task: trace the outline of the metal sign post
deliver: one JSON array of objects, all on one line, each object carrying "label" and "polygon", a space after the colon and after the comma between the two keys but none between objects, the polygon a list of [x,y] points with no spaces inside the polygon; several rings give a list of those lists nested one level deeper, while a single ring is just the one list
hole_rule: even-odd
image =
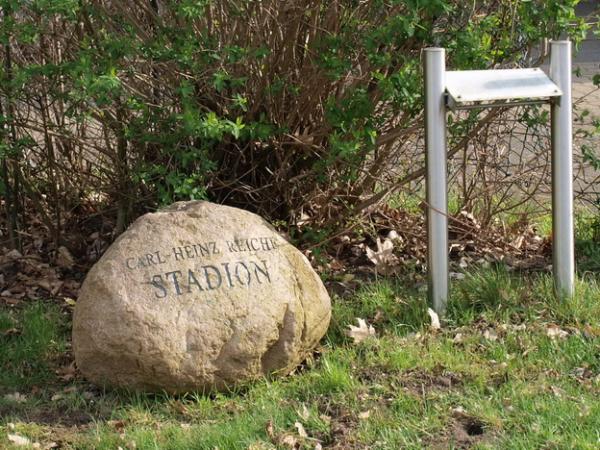
[{"label": "metal sign post", "polygon": [[556,292],[561,297],[571,297],[574,292],[575,264],[574,257],[573,197],[572,158],[572,107],[571,84],[571,43],[567,41],[551,42],[550,77],[563,93],[552,102],[551,111],[552,173],[553,267]]},{"label": "metal sign post", "polygon": [[426,178],[428,249],[428,289],[430,301],[435,311],[439,314],[445,313],[448,294],[448,236],[447,213],[447,176],[446,145],[445,62],[445,50],[441,48],[430,48],[425,50],[425,129],[427,174]]},{"label": "metal sign post", "polygon": [[572,297],[574,290],[574,244],[573,221],[571,59],[571,41],[551,41],[550,79],[540,68],[529,69],[450,71],[445,71],[445,51],[441,48],[427,48],[424,53],[425,91],[425,132],[427,173],[426,180],[427,198],[429,299],[438,315],[445,312],[448,296],[447,167],[446,138],[446,118],[447,106],[452,110],[512,106],[532,104],[551,104],[552,120],[552,191],[553,227],[553,265],[556,293],[561,298]]}]

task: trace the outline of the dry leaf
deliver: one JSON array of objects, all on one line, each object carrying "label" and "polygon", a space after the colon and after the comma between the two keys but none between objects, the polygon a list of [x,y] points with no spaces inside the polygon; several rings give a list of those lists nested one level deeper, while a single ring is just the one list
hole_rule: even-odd
[{"label": "dry leaf", "polygon": [[587,366],[583,367],[579,367],[575,368],[572,372],[572,375],[576,377],[577,378],[584,379],[588,379],[592,377],[593,373]]},{"label": "dry leaf", "polygon": [[282,436],[280,440],[280,444],[285,446],[289,448],[296,449],[298,445],[298,441],[294,436],[290,434],[287,434]]},{"label": "dry leaf", "polygon": [[18,392],[13,392],[15,393],[10,393],[5,395],[4,398],[9,401],[11,401],[17,403],[23,403],[27,401],[26,396]]},{"label": "dry leaf", "polygon": [[373,318],[373,322],[376,323],[381,322],[385,317],[384,318],[384,313],[381,309],[377,309],[375,316]]},{"label": "dry leaf", "polygon": [[70,381],[74,379],[77,373],[76,364],[75,366],[75,361],[73,361],[68,365],[64,366],[56,370],[55,372],[59,377],[61,379],[65,381]]},{"label": "dry leaf", "polygon": [[62,268],[70,269],[74,266],[75,262],[74,258],[66,247],[60,246],[58,249],[56,259],[56,265]]},{"label": "dry leaf", "polygon": [[365,320],[357,317],[358,326],[348,325],[350,329],[345,333],[354,340],[354,343],[359,343],[372,336],[375,336],[376,332],[373,326],[367,324]]},{"label": "dry leaf", "polygon": [[451,408],[451,411],[454,417],[463,417],[467,415],[467,413],[463,406],[460,405],[454,408]]},{"label": "dry leaf", "polygon": [[2,335],[6,337],[9,336],[13,335],[17,335],[21,333],[21,332],[19,329],[15,328],[10,328],[2,332]]},{"label": "dry leaf", "polygon": [[370,414],[370,412],[369,410],[358,413],[358,418],[360,419],[364,419],[362,420],[369,418]]},{"label": "dry leaf", "polygon": [[431,321],[431,325],[430,325],[432,329],[437,330],[441,329],[441,325],[439,317],[437,313],[430,308],[428,308],[428,313],[430,317]]},{"label": "dry leaf", "polygon": [[266,430],[268,437],[272,440],[270,441],[275,442],[275,436],[273,422],[272,420],[267,421]]},{"label": "dry leaf", "polygon": [[521,234],[521,235],[518,236],[510,243],[514,248],[519,249],[522,247],[525,237],[525,236]]},{"label": "dry leaf", "polygon": [[124,420],[110,420],[106,423],[110,426],[114,427],[116,431],[120,433],[124,433],[125,426],[126,424]]},{"label": "dry leaf", "polygon": [[303,211],[302,211],[296,223],[297,226],[300,227],[309,223],[310,223],[311,218],[308,214]]},{"label": "dry leaf", "polygon": [[547,336],[551,338],[552,339],[562,339],[566,338],[569,334],[567,331],[563,330],[557,326],[555,325],[549,325],[547,329]]},{"label": "dry leaf", "polygon": [[14,249],[5,254],[5,255],[8,259],[15,260],[23,258],[23,256],[18,250]]},{"label": "dry leaf", "polygon": [[399,262],[397,257],[393,253],[394,244],[391,239],[386,239],[382,242],[379,236],[376,241],[377,248],[376,252],[366,245],[365,249],[367,258],[374,264],[377,271],[385,275],[392,274],[395,272]]},{"label": "dry leaf", "polygon": [[40,287],[48,292],[53,296],[55,296],[63,285],[63,282],[53,277],[46,277],[37,280],[36,284]]},{"label": "dry leaf", "polygon": [[296,428],[300,437],[305,438],[309,437],[305,429],[301,423],[299,422],[295,422],[294,425]]},{"label": "dry leaf", "polygon": [[404,241],[402,237],[394,230],[390,230],[386,237],[386,238],[396,243],[397,244],[402,244]]},{"label": "dry leaf", "polygon": [[564,392],[564,390],[556,386],[552,385],[550,387],[551,392],[558,398],[560,398],[563,396]]},{"label": "dry leaf", "polygon": [[483,334],[484,338],[491,341],[496,341],[498,338],[498,336],[494,329],[489,328],[485,330]]},{"label": "dry leaf", "polygon": [[319,415],[319,417],[322,421],[323,421],[328,424],[331,422],[331,417],[324,414]]},{"label": "dry leaf", "polygon": [[15,434],[8,434],[7,436],[9,441],[13,443],[14,445],[19,446],[26,446],[31,444],[31,442],[28,438]]},{"label": "dry leaf", "polygon": [[307,420],[309,419],[310,415],[310,413],[308,409],[305,404],[302,404],[302,410],[298,412],[299,417],[306,421]]},{"label": "dry leaf", "polygon": [[584,337],[588,339],[593,339],[599,336],[600,336],[600,329],[589,325],[585,325],[582,331]]}]

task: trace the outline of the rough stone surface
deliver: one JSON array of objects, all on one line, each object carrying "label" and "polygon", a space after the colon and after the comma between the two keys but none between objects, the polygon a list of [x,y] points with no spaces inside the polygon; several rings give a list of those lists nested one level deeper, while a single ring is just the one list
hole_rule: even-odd
[{"label": "rough stone surface", "polygon": [[330,299],[321,281],[305,257],[260,217],[247,211],[205,202],[180,202],[158,212],[142,216],[118,238],[88,274],[75,307],[73,329],[73,347],[77,365],[87,379],[95,383],[151,391],[184,392],[194,390],[224,389],[274,372],[286,374],[300,363],[324,335],[330,321]]}]

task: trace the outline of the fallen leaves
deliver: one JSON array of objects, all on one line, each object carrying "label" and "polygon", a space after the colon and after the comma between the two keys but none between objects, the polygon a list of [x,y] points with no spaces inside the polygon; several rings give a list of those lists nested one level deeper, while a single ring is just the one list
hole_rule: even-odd
[{"label": "fallen leaves", "polygon": [[[454,268],[449,275],[453,278],[462,279],[464,270],[473,266],[485,267],[494,262],[503,261],[512,268],[544,268],[548,265],[551,245],[550,239],[541,237],[535,227],[527,222],[516,224],[508,229],[504,223],[494,221],[484,225],[470,212],[463,210],[449,218],[449,244],[451,260]],[[370,248],[363,244],[362,248],[370,262],[374,264],[377,272],[385,275],[397,272],[401,262],[409,261],[417,267],[423,267],[426,260],[426,224],[422,214],[408,212],[399,208],[393,208],[386,205],[378,205],[369,215],[370,224],[380,237],[385,230],[393,230],[384,237],[375,238]],[[350,236],[348,240],[354,242],[354,237]],[[337,254],[342,251],[338,247]]]},{"label": "fallen leaves", "polygon": [[348,325],[349,329],[346,332],[347,336],[353,339],[354,343],[356,344],[376,335],[376,332],[373,326],[368,324],[365,320],[361,318],[357,318],[358,326]]},{"label": "fallen leaves", "polygon": [[0,282],[0,296],[3,302],[14,306],[25,299],[36,299],[50,296],[55,297],[63,296],[76,297],[80,286],[79,282],[73,279],[65,279],[65,271],[71,270],[75,264],[74,258],[66,247],[61,247],[56,251],[52,264],[43,260],[42,255],[37,249],[31,248],[24,255],[15,250],[0,249],[0,271],[2,275]]}]

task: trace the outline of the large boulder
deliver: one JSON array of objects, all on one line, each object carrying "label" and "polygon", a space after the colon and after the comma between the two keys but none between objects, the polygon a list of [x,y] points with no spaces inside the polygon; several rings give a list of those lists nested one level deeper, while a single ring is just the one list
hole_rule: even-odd
[{"label": "large boulder", "polygon": [[73,324],[73,347],[77,365],[87,379],[98,384],[125,387],[139,390],[177,393],[195,390],[223,389],[273,373],[287,374],[311,352],[327,330],[330,318],[330,299],[320,279],[304,256],[276,232],[265,220],[247,211],[205,202],[180,202],[158,212],[144,215],[116,240],[90,271],[83,285],[75,308]]}]

